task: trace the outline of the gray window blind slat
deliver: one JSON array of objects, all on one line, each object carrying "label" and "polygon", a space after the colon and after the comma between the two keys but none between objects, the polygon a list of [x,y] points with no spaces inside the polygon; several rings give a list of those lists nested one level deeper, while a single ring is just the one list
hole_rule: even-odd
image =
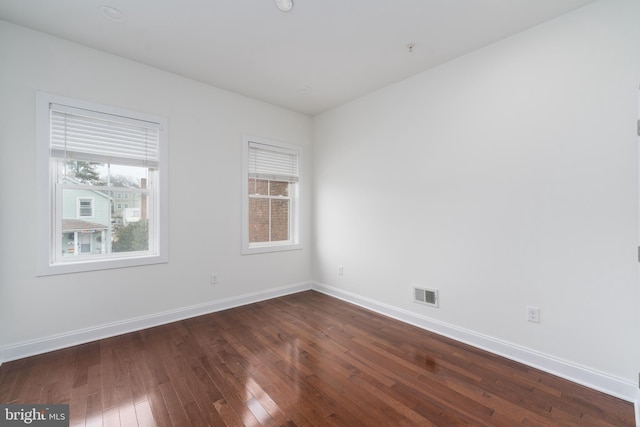
[{"label": "gray window blind slat", "polygon": [[250,178],[294,182],[299,181],[298,156],[298,152],[264,144],[249,142],[249,161],[248,173]]},{"label": "gray window blind slat", "polygon": [[149,122],[68,107],[51,104],[51,155],[55,157],[104,163],[140,166],[154,168],[159,167],[159,126]]}]

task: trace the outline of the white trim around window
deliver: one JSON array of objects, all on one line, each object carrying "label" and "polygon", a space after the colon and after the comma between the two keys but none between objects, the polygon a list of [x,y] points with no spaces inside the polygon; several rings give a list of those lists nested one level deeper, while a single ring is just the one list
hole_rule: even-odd
[{"label": "white trim around window", "polygon": [[[165,118],[41,92],[36,92],[36,198],[36,276],[42,276],[146,265],[168,262],[168,122]],[[147,209],[144,235],[148,235],[148,241],[122,249],[123,239],[119,250],[114,240],[117,221],[110,207],[116,192],[138,194]],[[137,187],[123,187],[109,181],[74,180],[65,170],[69,161],[98,164],[103,168],[122,167],[137,168],[149,172],[145,178],[140,178]],[[91,218],[80,210],[80,200],[91,199]],[[79,241],[90,241],[93,249],[88,253],[77,251]],[[68,195],[73,196],[78,204],[72,208],[67,205]],[[120,134],[109,135],[111,128],[110,120]],[[82,122],[74,125],[76,118]],[[87,193],[96,195],[87,198]]]},{"label": "white trim around window", "polygon": [[[243,177],[242,206],[242,255],[294,250],[302,249],[301,234],[301,213],[302,151],[302,147],[295,145],[259,137],[243,135],[243,162],[242,173]],[[267,207],[263,213],[269,218],[264,220],[267,224],[264,235],[258,240],[250,231],[251,214],[250,200],[261,200]],[[272,234],[273,225],[271,215],[272,211],[271,205],[279,206],[280,213],[286,212],[287,220],[286,231],[282,230]],[[249,192],[250,182],[260,181],[266,190],[253,192]],[[286,189],[282,194],[271,190],[272,186]],[[273,237],[277,234],[284,237]],[[288,206],[288,210],[284,209],[283,206]]]}]

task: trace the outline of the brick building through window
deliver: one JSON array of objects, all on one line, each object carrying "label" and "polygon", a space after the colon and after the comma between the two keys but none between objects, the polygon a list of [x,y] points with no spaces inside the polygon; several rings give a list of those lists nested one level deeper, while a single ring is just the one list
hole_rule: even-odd
[{"label": "brick building through window", "polygon": [[243,238],[243,253],[247,253],[294,249],[299,247],[298,229],[299,225],[298,204],[299,194],[299,161],[301,154],[300,148],[287,144],[255,138],[245,139],[244,157],[245,161],[246,190],[244,206],[245,230]]}]

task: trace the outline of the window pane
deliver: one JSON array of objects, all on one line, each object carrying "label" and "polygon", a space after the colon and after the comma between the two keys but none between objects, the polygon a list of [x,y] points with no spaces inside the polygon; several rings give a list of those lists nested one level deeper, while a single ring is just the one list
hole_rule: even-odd
[{"label": "window pane", "polygon": [[140,219],[139,221],[131,222],[124,226],[120,227],[114,227],[112,251],[116,253],[120,252],[128,252],[145,251],[149,249],[149,224],[148,219]]},{"label": "window pane", "polygon": [[62,220],[74,221],[78,224],[85,224],[79,229],[87,229],[106,228],[109,224],[110,198],[105,191],[99,191],[88,189],[64,189],[62,195]]},{"label": "window pane", "polygon": [[248,186],[248,193],[254,195],[268,195],[269,181],[265,180],[254,179],[250,178]]},{"label": "window pane", "polygon": [[147,188],[147,184],[149,176],[149,169],[144,167],[133,166],[115,165],[102,165],[103,168],[106,168],[109,176],[109,185],[112,187],[139,188]]},{"label": "window pane", "polygon": [[107,228],[97,229],[82,229],[73,230],[74,226],[67,220],[63,220],[63,230],[61,242],[62,246],[61,251],[63,257],[83,256],[94,254],[101,254],[106,253],[106,240]]},{"label": "window pane", "polygon": [[62,234],[60,252],[65,257],[107,253],[107,237],[109,229],[110,215],[110,198],[105,192],[88,189],[64,189],[62,193],[62,216],[60,225]]},{"label": "window pane", "polygon": [[[126,192],[116,193],[89,187],[85,189],[71,188],[62,189],[61,250],[62,257],[142,251],[149,251],[148,193]],[[121,203],[115,203],[115,196],[128,197],[130,208],[120,208]]]},{"label": "window pane", "polygon": [[112,206],[112,222],[116,222],[122,225],[126,225],[129,223],[138,221],[142,218],[147,218],[147,201],[148,197],[146,193],[123,192],[116,194],[112,193],[113,197]]},{"label": "window pane", "polygon": [[[112,252],[124,252],[145,251],[149,249],[149,229],[148,206],[148,195],[145,193],[123,192],[122,197],[127,199],[128,203],[124,204],[124,208],[114,208],[112,220],[113,227],[112,236]],[[122,205],[116,201],[115,206]]]},{"label": "window pane", "polygon": [[115,165],[77,160],[69,160],[65,161],[60,159],[65,165],[64,169],[65,183],[86,184],[98,186],[122,187],[127,188],[146,188],[146,184],[149,174],[148,168],[136,166]]},{"label": "window pane", "polygon": [[269,242],[269,199],[253,198],[249,198],[249,242]]},{"label": "window pane", "polygon": [[269,194],[273,196],[288,196],[289,190],[289,182],[283,181],[270,181],[270,192]]},{"label": "window pane", "polygon": [[102,174],[100,170],[100,163],[76,160],[66,160],[64,171],[65,181],[68,183],[96,185],[106,185],[106,174]]},{"label": "window pane", "polygon": [[271,200],[271,241],[284,241],[289,240],[289,200]]}]

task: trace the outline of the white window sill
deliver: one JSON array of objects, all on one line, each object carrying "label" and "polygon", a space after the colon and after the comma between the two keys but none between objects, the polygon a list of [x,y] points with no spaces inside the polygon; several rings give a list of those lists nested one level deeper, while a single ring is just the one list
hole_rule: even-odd
[{"label": "white window sill", "polygon": [[169,258],[165,255],[148,255],[144,256],[136,256],[119,258],[115,259],[99,258],[57,263],[48,265],[38,266],[36,276],[43,276],[84,272],[109,269],[120,268],[167,263]]},{"label": "white window sill", "polygon": [[302,249],[302,244],[270,243],[272,244],[266,243],[268,244],[252,245],[248,247],[244,247],[242,251],[242,255],[248,255],[252,254],[265,253],[287,251],[298,250]]}]

